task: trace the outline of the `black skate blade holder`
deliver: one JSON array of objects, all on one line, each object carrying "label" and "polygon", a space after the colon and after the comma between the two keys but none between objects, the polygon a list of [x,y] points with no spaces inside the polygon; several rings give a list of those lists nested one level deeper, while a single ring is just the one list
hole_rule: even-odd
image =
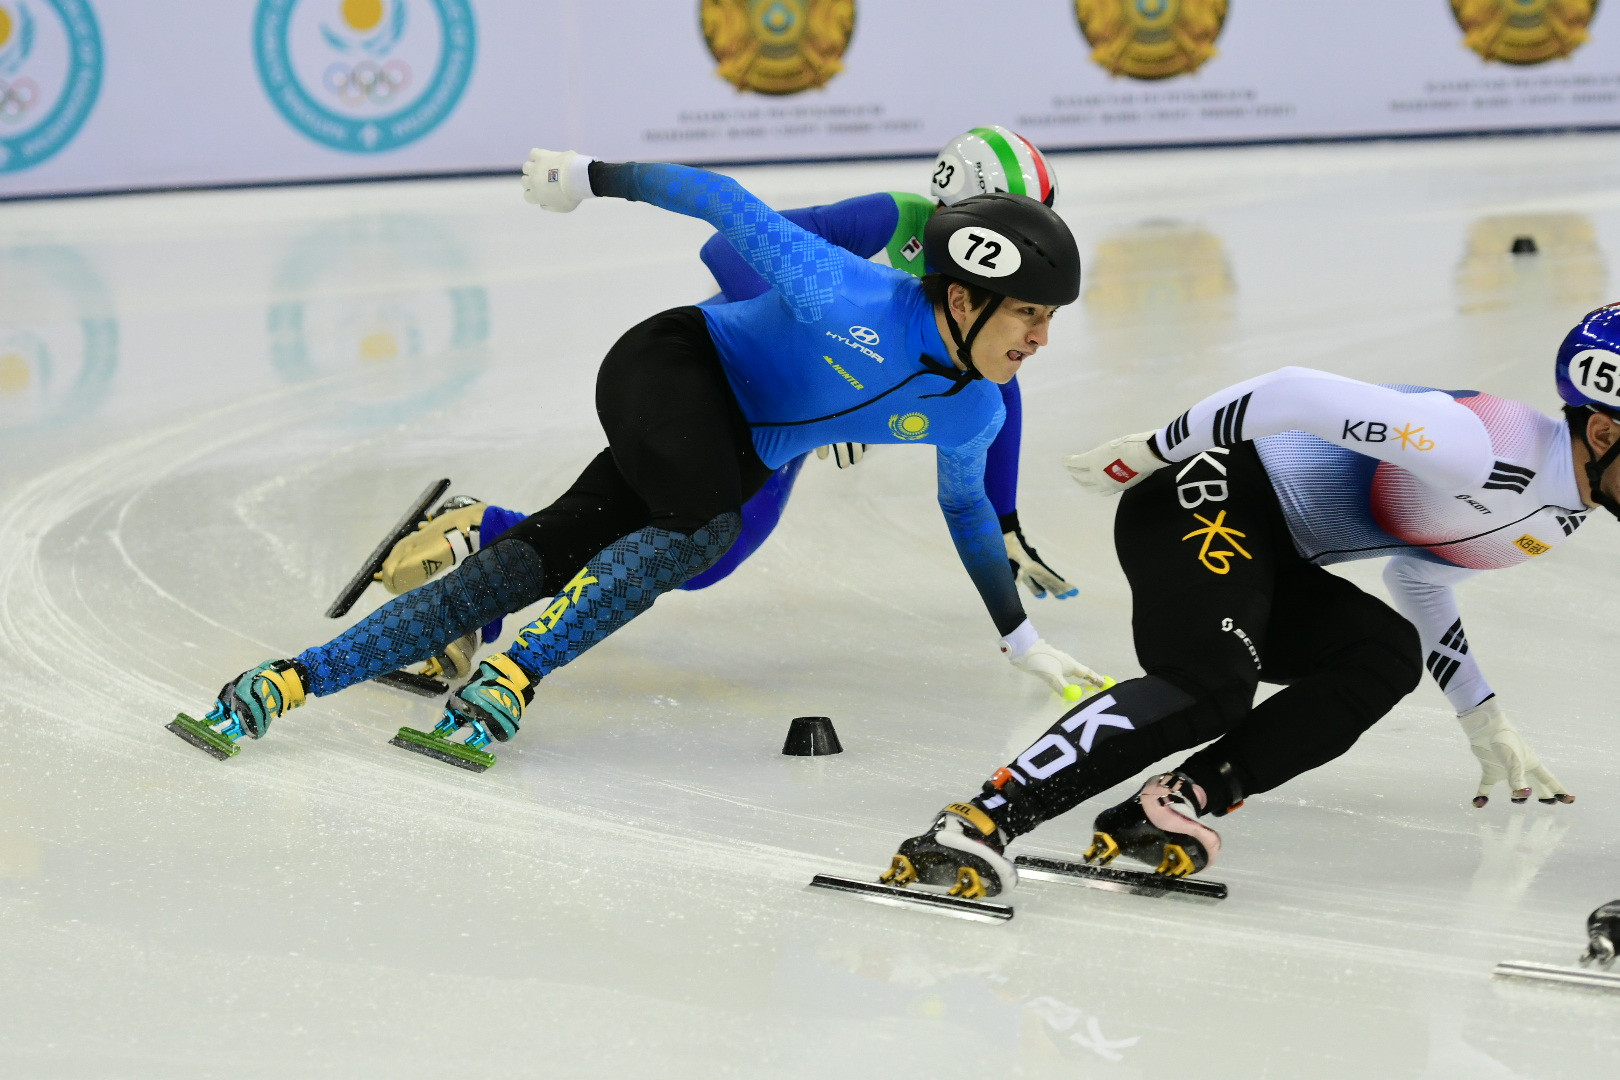
[{"label": "black skate blade holder", "polygon": [[445,477],[430,484],[383,539],[324,614],[329,618],[340,618],[347,614],[376,577],[393,546],[416,529],[427,518],[433,504],[442,497],[451,485],[451,480]]},{"label": "black skate blade holder", "polygon": [[1025,855],[1017,855],[1015,862],[1021,878],[1061,882],[1099,889],[1152,897],[1174,896],[1180,898],[1220,902],[1228,897],[1228,889],[1224,883],[1188,877],[1172,877],[1156,873]]},{"label": "black skate blade holder", "polygon": [[810,888],[842,893],[866,901],[890,906],[914,908],[971,921],[1001,923],[1014,918],[1014,907],[930,892],[914,888],[904,888],[868,881],[817,874],[809,884]]}]

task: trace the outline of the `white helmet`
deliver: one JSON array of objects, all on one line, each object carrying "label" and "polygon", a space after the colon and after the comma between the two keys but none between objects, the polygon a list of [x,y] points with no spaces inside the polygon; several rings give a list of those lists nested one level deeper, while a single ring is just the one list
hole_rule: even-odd
[{"label": "white helmet", "polygon": [[936,159],[929,195],[948,207],[968,197],[996,192],[1005,192],[1032,197],[1052,207],[1056,194],[1055,175],[1040,150],[1027,140],[1004,127],[992,126],[971,129],[947,143]]}]

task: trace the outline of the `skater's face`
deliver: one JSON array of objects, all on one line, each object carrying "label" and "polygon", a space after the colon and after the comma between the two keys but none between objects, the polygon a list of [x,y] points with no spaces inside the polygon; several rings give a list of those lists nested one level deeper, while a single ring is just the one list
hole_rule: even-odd
[{"label": "skater's face", "polygon": [[[1036,304],[1008,297],[1002,302],[981,330],[973,345],[972,354],[975,367],[988,381],[1004,385],[1017,374],[1026,360],[1047,343],[1050,323],[1059,309],[1054,306]],[[970,307],[967,290],[953,284],[950,290],[950,316],[956,319],[965,334],[983,311],[983,307]]]}]

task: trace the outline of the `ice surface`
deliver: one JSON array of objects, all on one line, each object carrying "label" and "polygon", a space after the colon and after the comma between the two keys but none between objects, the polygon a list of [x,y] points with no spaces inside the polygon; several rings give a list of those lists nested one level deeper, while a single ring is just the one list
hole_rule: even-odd
[{"label": "ice surface", "polygon": [[[875,875],[896,845],[1050,722],[1062,705],[1007,666],[935,508],[929,449],[881,446],[850,472],[811,460],[780,530],[743,571],[711,591],[678,595],[546,683],[523,733],[488,774],[469,775],[388,746],[399,724],[430,725],[434,703],[369,685],[312,704],[221,765],[163,730],[177,709],[201,714],[226,676],[332,635],[321,612],[388,524],[428,480],[527,510],[547,502],[602,445],[590,393],[599,357],[631,322],[713,288],[695,254],[705,228],[645,206],[594,203],[567,217],[538,213],[504,180],[46,202],[0,206],[0,1075],[22,1077],[867,1076],[1596,1077],[1620,1060],[1615,1000],[1595,992],[1491,981],[1498,960],[1574,961],[1587,911],[1619,894],[1612,687],[1616,525],[1598,518],[1548,559],[1472,582],[1461,591],[1471,641],[1520,728],[1581,801],[1573,807],[1468,807],[1477,770],[1441,693],[1427,682],[1345,757],[1224,819],[1226,903],[1208,907],[1030,882],[1009,925],[976,925],[807,891],[812,874]],[[1028,537],[1082,596],[1028,603],[1043,634],[1104,672],[1134,674],[1125,585],[1111,554],[1110,505],[1077,491],[1057,457],[1163,421],[1213,388],[1288,363],[1366,378],[1484,389],[1554,408],[1551,354],[1571,320],[1611,295],[1606,273],[1620,240],[1620,138],[1589,136],[1063,157],[1061,203],[1087,258],[1086,292],[1023,375],[1027,427],[1021,504]],[[924,162],[746,170],[744,181],[782,206],[925,184]],[[821,760],[778,755],[790,718],[832,716],[847,752]],[[1114,791],[1030,836],[1022,851],[1073,857]],[[1518,234],[1535,234],[1539,256],[1506,254]],[[1376,565],[1346,573],[1379,591]]]}]

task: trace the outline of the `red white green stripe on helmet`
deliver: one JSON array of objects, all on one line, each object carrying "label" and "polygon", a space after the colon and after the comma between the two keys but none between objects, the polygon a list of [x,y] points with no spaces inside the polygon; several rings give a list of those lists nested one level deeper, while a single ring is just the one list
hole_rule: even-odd
[{"label": "red white green stripe on helmet", "polygon": [[1004,127],[990,126],[971,129],[949,142],[936,159],[930,194],[947,206],[974,195],[997,191],[1029,196],[1050,205],[1055,197],[1055,177],[1041,152],[1028,140]]}]

